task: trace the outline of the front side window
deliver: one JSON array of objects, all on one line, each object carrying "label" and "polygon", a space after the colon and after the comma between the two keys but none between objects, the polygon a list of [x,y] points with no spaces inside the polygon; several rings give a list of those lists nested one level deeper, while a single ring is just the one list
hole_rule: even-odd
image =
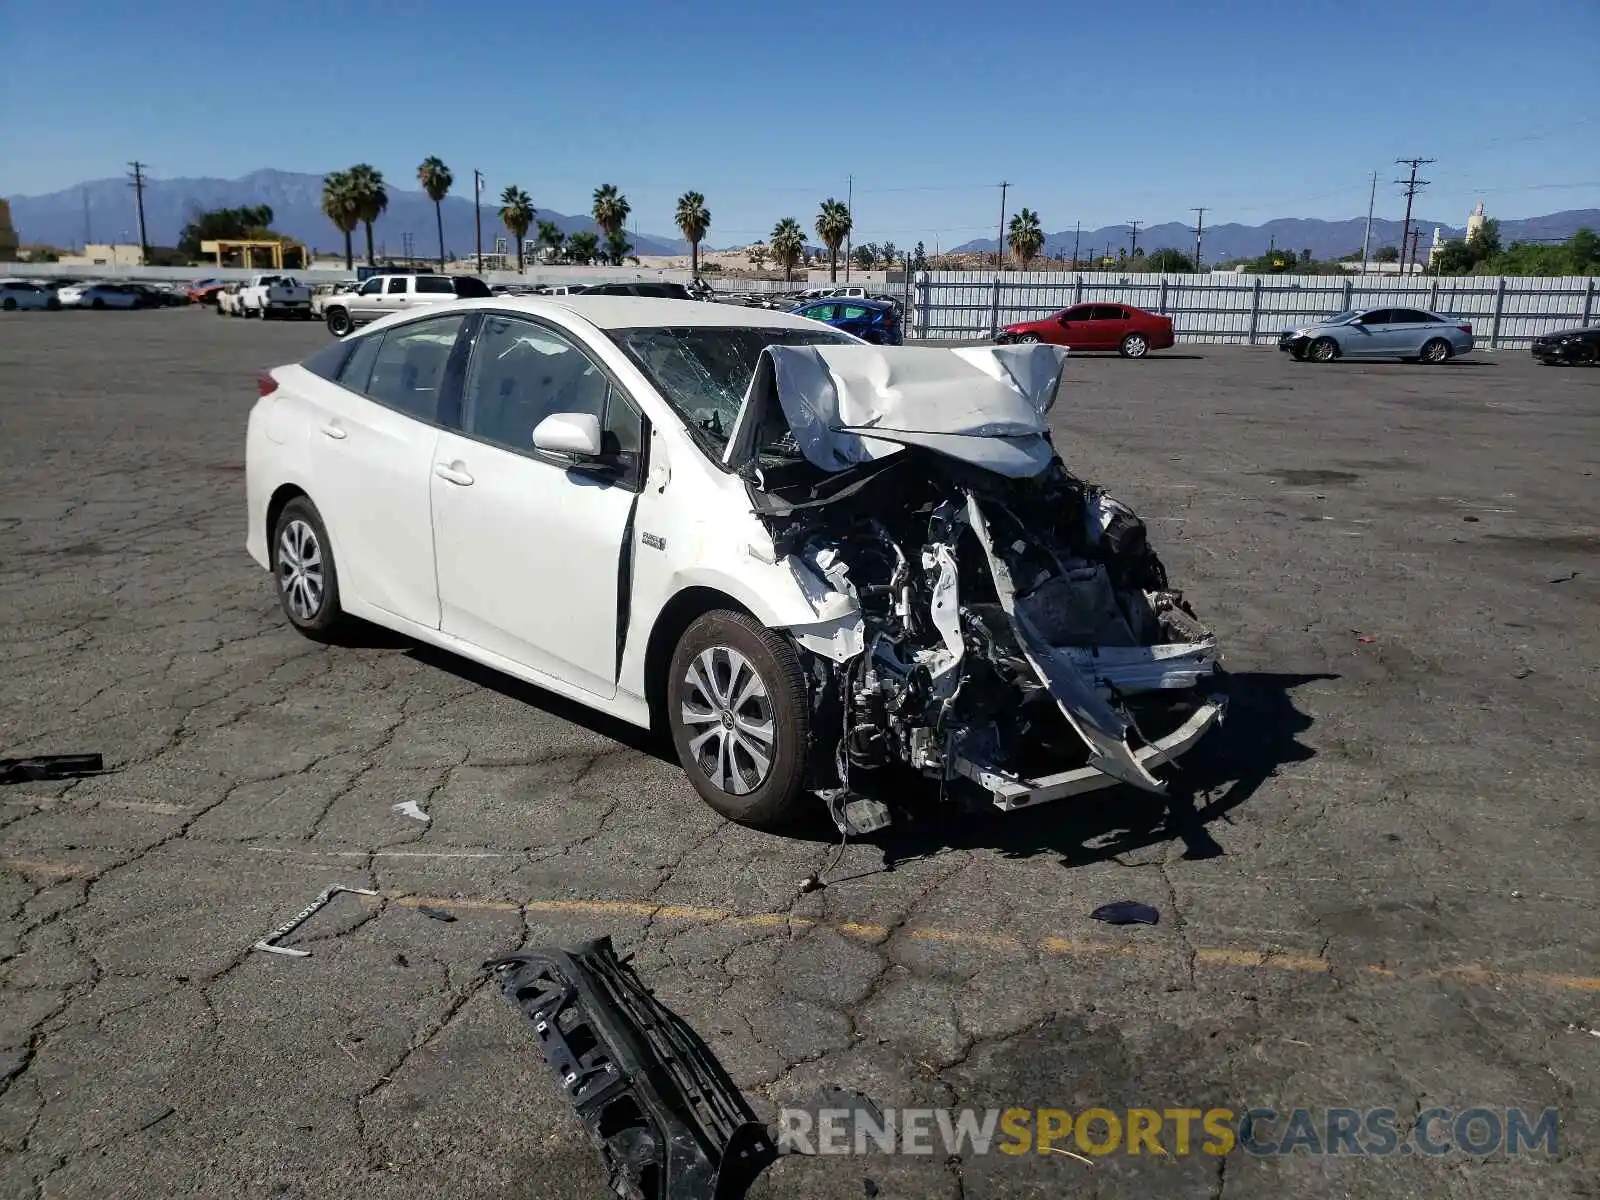
[{"label": "front side window", "polygon": [[571,341],[548,327],[514,317],[491,314],[484,318],[466,375],[462,399],[461,428],[465,432],[519,452],[531,451],[533,430],[547,417],[557,413],[592,414],[604,427],[611,382],[601,369]]},{"label": "front side window", "polygon": [[[364,391],[372,399],[386,406],[430,422],[438,420],[439,398],[449,360],[464,319],[460,314],[411,323],[386,330],[376,352]],[[346,370],[355,365],[353,357]]]},{"label": "front side window", "polygon": [[1391,310],[1373,310],[1360,318],[1358,323],[1364,326],[1372,326],[1389,324],[1392,320]]},{"label": "front side window", "polygon": [[359,289],[357,294],[364,296],[378,295],[382,290],[384,280],[376,277],[366,281]]},{"label": "front side window", "polygon": [[1089,306],[1077,306],[1064,311],[1060,316],[1061,322],[1076,322],[1088,320],[1092,311]]},{"label": "front side window", "polygon": [[761,353],[765,346],[850,345],[858,342],[844,333],[820,329],[706,326],[611,330],[611,336],[691,429],[698,430],[720,446],[725,442],[740,409]]}]

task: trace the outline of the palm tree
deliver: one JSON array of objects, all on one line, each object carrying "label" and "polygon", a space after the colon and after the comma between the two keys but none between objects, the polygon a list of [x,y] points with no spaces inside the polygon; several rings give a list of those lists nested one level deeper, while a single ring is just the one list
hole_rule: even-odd
[{"label": "palm tree", "polygon": [[417,176],[424,191],[435,205],[439,250],[439,266],[442,273],[445,265],[445,257],[442,227],[442,200],[448,193],[453,183],[453,176],[444,162],[436,156],[429,156],[418,166]]},{"label": "palm tree", "polygon": [[690,243],[692,278],[698,279],[698,249],[708,230],[711,220],[711,215],[705,204],[705,198],[701,193],[690,191],[680,196],[677,203],[676,222],[685,239]]},{"label": "palm tree", "polygon": [[607,256],[612,260],[613,265],[621,265],[624,259],[631,254],[634,248],[627,238],[625,233],[621,230],[607,234],[606,241]]},{"label": "palm tree", "polygon": [[792,280],[792,273],[804,250],[804,234],[796,219],[787,216],[777,223],[769,240],[770,249],[777,262],[784,267],[786,282]]},{"label": "palm tree", "polygon": [[365,227],[368,266],[375,266],[372,225],[387,208],[388,199],[382,173],[368,164],[362,163],[350,168],[348,172],[349,184],[353,195],[358,218]]},{"label": "palm tree", "polygon": [[534,221],[536,211],[532,205],[531,198],[524,190],[513,185],[507,185],[500,197],[501,206],[499,213],[502,222],[514,240],[517,248],[517,269],[520,274],[524,270],[523,249],[523,238]]},{"label": "palm tree", "polygon": [[352,234],[359,223],[359,216],[348,172],[338,171],[329,173],[324,177],[321,204],[322,211],[343,235],[345,252],[346,270],[353,270]]},{"label": "palm tree", "polygon": [[[632,208],[625,197],[613,184],[604,184],[594,190],[592,215],[596,224],[607,239],[608,246],[615,243],[611,240],[622,232]],[[620,265],[621,259],[617,256],[614,265]]]},{"label": "palm tree", "polygon": [[572,233],[566,240],[567,257],[574,263],[586,265],[593,262],[598,253],[598,236],[590,230]]},{"label": "palm tree", "polygon": [[537,224],[536,240],[539,245],[545,249],[547,260],[559,254],[563,244],[564,236],[558,225],[551,221],[539,220]]},{"label": "palm tree", "polygon": [[1027,270],[1033,258],[1038,255],[1044,244],[1044,236],[1038,214],[1024,207],[1012,217],[1008,227],[1011,249],[1020,269]]},{"label": "palm tree", "polygon": [[830,262],[830,281],[837,281],[838,251],[852,230],[852,218],[849,208],[842,202],[830,197],[823,202],[819,211],[815,226],[817,233],[829,250]]}]

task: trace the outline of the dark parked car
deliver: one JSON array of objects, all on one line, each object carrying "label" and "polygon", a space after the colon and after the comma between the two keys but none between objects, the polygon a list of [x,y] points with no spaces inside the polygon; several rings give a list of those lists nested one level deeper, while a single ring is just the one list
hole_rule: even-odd
[{"label": "dark parked car", "polygon": [[1531,344],[1531,354],[1544,365],[1596,365],[1600,360],[1600,326],[1571,328],[1536,337]]},{"label": "dark parked car", "polygon": [[1066,346],[1073,350],[1094,351],[1116,350],[1127,358],[1143,358],[1150,350],[1171,348],[1174,344],[1173,324],[1171,318],[1119,303],[1084,303],[1035,321],[1014,323],[1004,327],[995,339],[1001,343],[1043,343]]},{"label": "dark parked car", "polygon": [[903,341],[903,332],[897,304],[891,302],[871,299],[827,299],[804,304],[791,310],[796,315],[823,322],[874,344],[901,345]]},{"label": "dark parked car", "polygon": [[575,293],[583,295],[632,296],[686,300],[697,299],[685,285],[671,282],[643,281],[638,282],[604,283],[587,286]]}]

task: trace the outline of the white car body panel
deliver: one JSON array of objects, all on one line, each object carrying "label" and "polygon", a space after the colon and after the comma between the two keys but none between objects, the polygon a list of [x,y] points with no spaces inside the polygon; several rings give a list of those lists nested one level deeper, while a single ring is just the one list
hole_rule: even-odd
[{"label": "white car body panel", "polygon": [[[797,550],[779,554],[739,466],[760,396],[759,372],[729,433],[727,463],[715,462],[647,375],[605,331],[694,325],[813,330],[816,323],[784,313],[631,297],[447,299],[467,310],[513,314],[554,327],[603,367],[648,422],[647,471],[637,492],[622,482],[566,468],[542,451],[513,449],[397,412],[295,364],[271,372],[279,387],[256,403],[247,426],[247,549],[260,566],[270,567],[267,520],[274,494],[286,487],[306,492],[323,516],[344,610],[643,727],[651,723],[646,672],[651,632],[673,599],[689,589],[711,589],[820,657],[844,664],[865,652],[863,611],[852,586]],[[1065,353],[1051,346],[909,350],[852,344],[762,351],[774,402],[811,404],[811,423],[790,421],[807,458],[831,471],[923,444],[996,471],[976,443],[1043,440]],[[1160,791],[1146,764],[1162,760],[1129,748],[1122,719],[1107,706],[1106,683],[1147,689],[1191,686],[1214,666],[1215,640],[1177,646],[1129,647],[1116,658],[1116,678],[1036,635],[1030,608],[1013,597],[970,492],[970,520],[981,537],[1005,607],[1038,674],[1101,768],[1050,778],[1049,789],[1064,795],[1121,779]],[[990,789],[1011,805],[1049,797],[1032,781],[1011,779]],[[977,743],[949,771],[998,780]],[[360,334],[369,338],[420,315],[401,312],[383,317]],[[960,631],[946,611],[945,655],[959,660]]]}]

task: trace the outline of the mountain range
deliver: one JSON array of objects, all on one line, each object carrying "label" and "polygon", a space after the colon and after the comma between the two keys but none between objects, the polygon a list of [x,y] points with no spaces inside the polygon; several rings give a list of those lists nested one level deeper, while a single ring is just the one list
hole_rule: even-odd
[{"label": "mountain range", "polygon": [[[151,245],[174,246],[184,225],[199,211],[264,204],[273,208],[273,229],[323,251],[342,250],[342,237],[320,209],[323,175],[262,169],[233,180],[210,178],[149,179],[143,189],[147,239]],[[12,219],[22,242],[68,247],[94,242],[137,242],[137,223],[133,193],[126,178],[94,180],[51,194],[10,197]],[[387,211],[374,224],[374,239],[383,254],[398,255],[404,252],[404,234],[412,234],[414,253],[425,257],[438,252],[433,204],[422,191],[389,187]],[[476,245],[470,173],[441,205],[446,252],[460,256],[471,255]],[[627,231],[636,254],[687,254],[688,244],[679,238]],[[498,218],[499,201],[487,190],[482,199],[483,248],[492,252],[496,237],[507,236]],[[540,208],[535,219],[555,222],[566,233],[598,230],[590,217],[564,214]],[[364,235],[358,227],[354,239],[360,254]]]},{"label": "mountain range", "polygon": [[[1332,259],[1361,250],[1366,221],[1362,217],[1341,221],[1288,218],[1275,219],[1258,226],[1225,223],[1204,229],[1202,251],[1205,263],[1262,255],[1271,247],[1294,252],[1309,248],[1316,259]],[[1551,242],[1565,240],[1582,227],[1600,230],[1600,209],[1569,210],[1532,218],[1500,221],[1500,238],[1506,246],[1515,241]],[[1078,258],[1085,259],[1129,248],[1130,232],[1126,224],[1084,230],[1077,236]],[[1192,256],[1195,238],[1192,226],[1174,222],[1139,228],[1138,244],[1146,249],[1173,248]],[[1373,218],[1369,250],[1375,252],[1382,246],[1399,246],[1404,226],[1402,221]],[[1466,228],[1427,218],[1413,218],[1413,229],[1422,229],[1421,252],[1425,254],[1436,225],[1444,238],[1463,238]],[[1047,234],[1043,254],[1052,257],[1073,255],[1075,240],[1073,229]],[[978,239],[954,248],[954,252],[994,252],[996,239]]]}]

